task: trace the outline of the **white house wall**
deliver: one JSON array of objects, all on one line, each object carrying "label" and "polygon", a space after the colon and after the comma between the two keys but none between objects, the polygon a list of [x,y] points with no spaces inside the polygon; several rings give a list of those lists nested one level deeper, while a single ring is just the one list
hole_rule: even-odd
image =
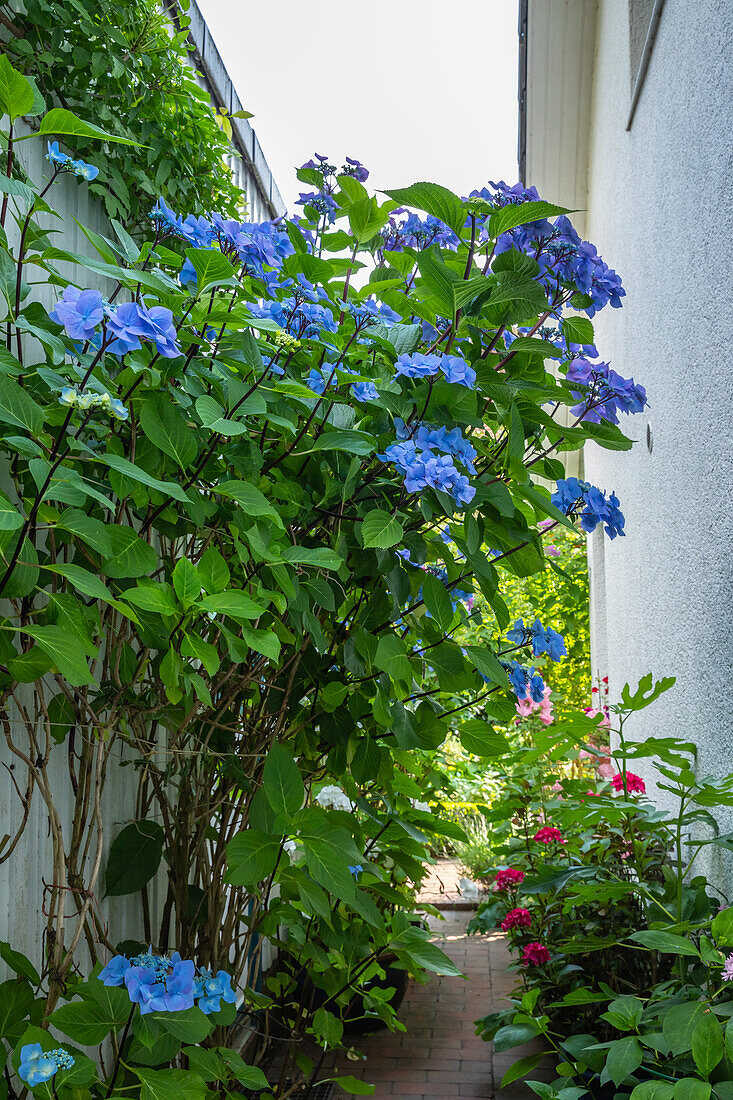
[{"label": "white house wall", "polygon": [[698,774],[733,772],[733,454],[731,448],[732,375],[729,346],[733,319],[733,209],[731,181],[731,121],[733,109],[732,0],[667,0],[631,130],[625,131],[630,99],[628,5],[620,0],[604,0],[599,6],[589,151],[587,233],[605,259],[621,274],[627,293],[622,310],[605,309],[595,320],[598,349],[617,371],[646,385],[650,408],[622,423],[636,442],[631,453],[585,448],[585,476],[594,484],[617,491],[627,522],[627,537],[611,541],[597,533],[589,542],[592,589],[592,650],[595,670],[610,677],[611,697],[645,673],[677,677],[676,687],[632,721],[634,737],[673,735],[693,739],[699,744]]}]

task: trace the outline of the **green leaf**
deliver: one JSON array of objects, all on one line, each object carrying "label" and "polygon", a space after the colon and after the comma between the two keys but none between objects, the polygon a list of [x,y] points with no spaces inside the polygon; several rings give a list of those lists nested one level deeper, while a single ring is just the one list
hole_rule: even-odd
[{"label": "green leaf", "polygon": [[165,616],[180,614],[180,608],[176,601],[169,585],[165,584],[143,584],[126,590],[124,594],[125,600],[142,610]]},{"label": "green leaf", "polygon": [[207,596],[198,602],[196,607],[206,612],[225,615],[235,619],[253,620],[259,618],[266,610],[265,606],[255,601],[245,592],[234,590],[230,590]]},{"label": "green leaf", "polygon": [[463,973],[448,957],[445,953],[427,939],[427,935],[415,928],[410,928],[400,933],[396,940],[392,942],[392,949],[400,955],[406,955],[410,962],[434,973],[460,977]]},{"label": "green leaf", "polygon": [[404,532],[402,525],[395,517],[380,509],[374,509],[363,518],[361,531],[364,547],[369,548],[373,547],[386,548],[393,546],[402,539]]},{"label": "green leaf", "polygon": [[22,516],[6,495],[0,490],[0,530],[5,530],[12,531],[22,527],[24,521]]},{"label": "green leaf", "polygon": [[507,674],[496,655],[489,649],[476,646],[465,646],[466,657],[477,670],[481,674],[491,681],[509,690],[510,686]]},{"label": "green leaf", "polygon": [[27,979],[38,987],[42,981],[36,969],[30,961],[21,953],[13,949],[10,944],[4,941],[0,941],[0,958],[17,974]]},{"label": "green leaf", "polygon": [[177,563],[172,573],[173,586],[177,596],[184,608],[189,607],[199,596],[201,592],[201,585],[196,568],[188,559],[181,557]]},{"label": "green leaf", "polygon": [[673,1100],[709,1100],[711,1093],[711,1084],[692,1078],[685,1078],[679,1081],[674,1085]]},{"label": "green leaf", "polygon": [[422,586],[422,595],[426,608],[441,630],[445,632],[449,629],[456,615],[449,592],[444,583],[432,574],[426,573]]},{"label": "green leaf", "polygon": [[616,1086],[621,1085],[626,1079],[631,1074],[640,1066],[643,1060],[643,1050],[638,1040],[633,1035],[612,1042],[609,1047],[605,1068],[606,1072]]},{"label": "green leaf", "polygon": [[454,318],[456,308],[455,293],[455,286],[461,282],[460,277],[445,264],[435,246],[431,246],[418,254],[418,262],[421,278],[421,288],[429,292],[438,313],[452,322]]},{"label": "green leaf", "polygon": [[354,1095],[372,1095],[375,1091],[375,1086],[358,1079],[351,1075],[347,1075],[342,1077],[332,1078],[331,1080],[335,1083],[345,1092]]},{"label": "green leaf", "polygon": [[722,1059],[724,1051],[724,1039],[721,1025],[710,1008],[705,1008],[701,1017],[692,1033],[691,1046],[692,1055],[699,1072],[705,1076],[709,1075]]},{"label": "green leaf", "polygon": [[207,1093],[206,1085],[202,1078],[190,1070],[174,1069],[168,1069],[158,1070],[132,1066],[132,1070],[138,1077],[142,1083],[140,1100],[205,1100]]},{"label": "green leaf", "polygon": [[190,248],[185,250],[185,256],[192,263],[197,275],[197,286],[199,295],[210,287],[234,278],[236,274],[234,267],[218,249],[198,249]]},{"label": "green leaf", "polygon": [[373,664],[379,669],[387,673],[392,680],[400,681],[409,687],[412,681],[412,669],[407,654],[405,643],[395,635],[390,634],[382,636],[379,640]]},{"label": "green leaf", "polygon": [[494,238],[514,227],[536,221],[573,212],[565,208],[543,201],[531,201],[524,203],[507,205],[491,214],[488,227],[489,235]]},{"label": "green leaf", "polygon": [[112,1030],[117,1030],[122,1024],[98,1002],[91,1000],[74,1001],[55,1010],[49,1021],[66,1036],[83,1046],[94,1046],[103,1042]]},{"label": "green leaf", "polygon": [[459,236],[467,217],[467,207],[457,195],[441,185],[425,182],[418,182],[408,187],[384,192],[399,205],[412,206],[438,218],[447,225]]},{"label": "green leaf", "polygon": [[301,808],[305,795],[305,790],[301,774],[290,753],[282,744],[274,743],[266,758],[263,770],[263,783],[266,796],[276,814],[282,814],[289,818]]},{"label": "green leaf", "polygon": [[311,547],[297,546],[288,547],[282,554],[282,560],[291,564],[300,564],[322,569],[337,570],[343,565],[343,560],[336,552],[324,547]]},{"label": "green leaf", "polygon": [[584,344],[594,344],[595,338],[593,326],[591,322],[588,318],[580,316],[568,316],[561,321],[560,327],[563,336],[568,343]]},{"label": "green leaf", "polygon": [[279,658],[281,650],[281,641],[272,630],[252,628],[241,623],[242,638],[249,647],[275,661]]},{"label": "green leaf", "polygon": [[659,930],[643,930],[631,934],[629,938],[652,950],[658,950],[662,952],[699,958],[699,951],[691,941],[685,937]]},{"label": "green leaf", "polygon": [[675,1056],[691,1049],[692,1035],[703,1014],[704,1008],[702,1002],[692,1002],[673,1006],[666,1011],[662,1020],[662,1033],[671,1050]]},{"label": "green leaf", "polygon": [[372,239],[388,220],[389,212],[384,206],[380,207],[374,196],[368,196],[351,204],[348,209],[348,216],[351,229],[356,241],[360,243],[364,243]]},{"label": "green leaf", "polygon": [[140,411],[139,421],[143,431],[149,440],[165,454],[174,459],[184,471],[198,451],[195,437],[179,410],[171,401],[165,399],[159,394],[154,394],[145,401]]},{"label": "green leaf", "polygon": [[237,834],[227,845],[227,870],[225,881],[236,886],[254,886],[269,876],[275,867],[280,849],[279,842],[260,830],[254,829],[246,829]]},{"label": "green leaf", "polygon": [[466,751],[485,758],[497,758],[510,751],[511,747],[505,736],[496,730],[487,722],[477,719],[466,722],[457,729],[461,743]]},{"label": "green leaf", "polygon": [[33,107],[35,99],[34,89],[29,80],[21,73],[12,66],[6,54],[0,54],[0,115],[5,114],[9,116],[12,124],[17,118],[30,112]]},{"label": "green leaf", "polygon": [[199,1007],[194,1006],[188,1009],[171,1012],[154,1013],[153,1018],[165,1030],[184,1043],[200,1043],[213,1031],[213,1025]]},{"label": "green leaf", "polygon": [[44,423],[44,414],[42,409],[19,384],[5,375],[0,375],[0,421],[28,430],[34,436],[39,436],[43,433]]},{"label": "green leaf", "polygon": [[197,569],[205,590],[210,594],[222,591],[226,588],[230,580],[230,573],[229,568],[224,558],[216,548],[210,546],[200,558]]},{"label": "green leaf", "polygon": [[135,141],[111,134],[93,124],[80,119],[70,111],[63,108],[51,108],[41,120],[38,136],[55,135],[62,135],[102,140],[127,145],[142,147],[140,143]]},{"label": "green leaf", "polygon": [[283,524],[279,514],[275,507],[256,486],[246,481],[233,480],[220,483],[213,489],[214,492],[235,501],[248,516],[267,516],[275,520],[278,526],[282,528]]},{"label": "green leaf", "polygon": [[641,1083],[635,1086],[631,1093],[631,1100],[671,1100],[675,1095],[675,1087],[671,1082],[656,1080],[649,1080]]},{"label": "green leaf", "polygon": [[151,574],[158,566],[158,555],[154,548],[138,537],[132,528],[119,525],[111,525],[108,529],[112,545],[112,555],[102,560],[101,571],[111,578],[135,578]]},{"label": "green leaf", "polygon": [[108,453],[97,456],[100,461],[121,474],[177,500],[184,503],[188,503],[188,497],[182,488],[174,482],[166,482],[153,477],[140,467],[120,456]]},{"label": "green leaf", "polygon": [[547,309],[547,302],[546,293],[541,285],[534,280],[524,275],[509,271],[501,273],[500,282],[494,287],[488,300],[488,306],[492,308],[508,304],[512,306],[512,316],[521,321],[532,319]]},{"label": "green leaf", "polygon": [[22,632],[32,637],[47,656],[51,659],[61,675],[73,686],[90,685],[96,683],[87,664],[86,645],[66,629],[55,625],[27,627],[20,628]]},{"label": "green leaf", "polygon": [[0,984],[0,1036],[5,1036],[14,1042],[24,1032],[24,1023],[34,1003],[33,992],[28,982],[22,978],[14,978]]},{"label": "green leaf", "polygon": [[165,836],[162,826],[155,821],[139,820],[126,825],[118,834],[110,848],[105,874],[105,896],[119,896],[135,893],[155,876],[161,861]]},{"label": "green leaf", "polygon": [[516,1061],[506,1072],[502,1078],[500,1087],[503,1089],[508,1085],[516,1081],[524,1079],[542,1060],[545,1056],[544,1052],[525,1056]]}]

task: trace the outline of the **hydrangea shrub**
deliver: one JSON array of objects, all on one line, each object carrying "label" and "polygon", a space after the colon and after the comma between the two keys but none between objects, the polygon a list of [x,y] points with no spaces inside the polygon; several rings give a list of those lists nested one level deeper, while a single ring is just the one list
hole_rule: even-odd
[{"label": "hydrangea shrub", "polygon": [[[432,838],[462,834],[426,807],[433,781],[424,757],[457,729],[466,749],[480,757],[501,754],[504,742],[492,727],[546,694],[531,658],[562,659],[565,649],[558,623],[510,624],[501,581],[542,571],[546,532],[558,524],[625,534],[616,496],[565,476],[559,455],[590,440],[611,448],[630,448],[615,415],[644,405],[643,389],[601,369],[582,381],[572,364],[594,358],[592,315],[623,297],[619,278],[573,230],[563,210],[502,182],[463,198],[428,182],[374,196],[364,166],[352,158],[339,169],[321,155],[300,169],[302,213],[259,225],[150,202],[149,235],[138,245],[120,224],[109,239],[88,231],[89,254],[71,254],[39,227],[37,215],[53,212],[53,182],[71,172],[82,187],[105,176],[105,159],[74,157],[74,137],[117,141],[61,108],[40,115],[28,140],[48,140],[48,174],[43,184],[28,180],[10,145],[1,216],[5,345],[0,360],[0,444],[8,472],[0,499],[0,692],[16,720],[7,742],[32,797],[44,799],[52,834],[42,984],[48,1012],[67,996],[81,947],[140,1007],[140,1016],[194,1011],[229,992],[272,1033],[268,1018],[297,1039],[308,1031],[324,1044],[338,1043],[358,992],[363,1012],[389,1023],[394,1014],[381,981],[386,958],[412,973],[456,971],[409,916]],[[102,889],[108,897],[139,894],[146,942],[125,951],[110,943],[95,902]],[[121,827],[102,819],[101,796],[122,752],[136,764],[137,818]],[[10,121],[42,111],[30,82],[2,58],[1,104]],[[49,766],[66,755],[73,809],[71,829],[58,815]],[[475,618],[478,591],[489,616],[490,640],[461,646],[453,636]],[[254,989],[257,955],[264,936],[280,949],[279,969]],[[162,912],[151,912],[146,887],[159,872],[168,885]],[[56,304],[47,312],[31,293],[37,281],[56,288]],[[159,970],[138,961],[152,942]],[[555,421],[564,406],[575,409],[570,426]],[[481,704],[480,719],[461,725],[461,716]],[[301,1011],[307,985],[314,1011]]]}]

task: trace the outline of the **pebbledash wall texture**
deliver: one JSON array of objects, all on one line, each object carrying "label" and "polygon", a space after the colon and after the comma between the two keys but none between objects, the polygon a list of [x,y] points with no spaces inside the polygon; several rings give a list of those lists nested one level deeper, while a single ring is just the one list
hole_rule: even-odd
[{"label": "pebbledash wall texture", "polygon": [[[526,6],[526,183],[536,185],[543,199],[587,208],[582,230],[622,277],[627,294],[621,310],[608,310],[594,319],[600,356],[647,388],[650,408],[621,425],[637,441],[631,452],[610,452],[587,444],[584,474],[591,483],[617,491],[626,520],[626,537],[610,541],[597,532],[590,539],[593,673],[609,676],[612,701],[626,681],[634,683],[646,672],[677,677],[677,685],[633,721],[633,736],[676,735],[698,743],[697,775],[733,772],[733,434],[731,430],[733,387],[730,342],[733,325],[733,4],[732,0],[667,0],[665,5],[622,0],[528,0]],[[593,61],[578,89],[583,105],[565,123],[558,118],[556,147],[568,142],[567,127],[576,127],[570,171],[548,152],[554,134],[539,137],[532,117],[560,112],[562,89],[581,67],[576,50],[583,39]],[[640,48],[632,17],[651,19],[660,16],[632,122],[627,128]],[[719,816],[722,828],[733,829],[730,817]]]}]

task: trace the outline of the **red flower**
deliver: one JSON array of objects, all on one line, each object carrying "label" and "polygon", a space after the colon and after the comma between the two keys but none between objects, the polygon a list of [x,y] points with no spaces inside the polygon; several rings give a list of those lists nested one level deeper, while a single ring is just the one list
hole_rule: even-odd
[{"label": "red flower", "polygon": [[526,945],[524,949],[521,963],[526,966],[533,965],[542,965],[550,960],[550,953],[546,947],[537,941]]},{"label": "red flower", "polygon": [[495,879],[495,885],[498,890],[508,889],[514,886],[521,884],[524,878],[524,872],[518,869],[508,868],[497,872]]},{"label": "red flower", "polygon": [[528,928],[531,924],[531,916],[528,910],[523,908],[514,908],[508,912],[500,926],[505,931],[516,928]]},{"label": "red flower", "polygon": [[564,843],[560,832],[556,827],[545,826],[538,830],[533,839],[538,842],[546,845],[552,842]]},{"label": "red flower", "polygon": [[[628,793],[645,793],[645,783],[643,779],[631,772],[626,771],[626,789]],[[613,776],[611,781],[613,789],[618,792],[624,791],[624,782],[622,773],[618,773]]]}]

